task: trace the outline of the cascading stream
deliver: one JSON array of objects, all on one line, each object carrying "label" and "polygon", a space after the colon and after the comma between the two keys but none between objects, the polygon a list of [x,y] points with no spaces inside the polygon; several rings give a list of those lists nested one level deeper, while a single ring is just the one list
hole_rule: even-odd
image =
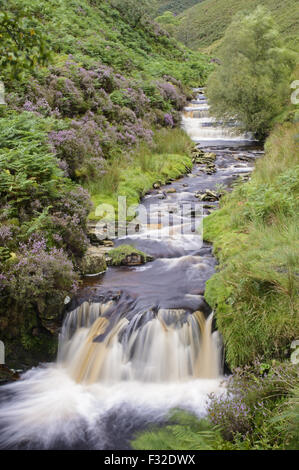
[{"label": "cascading stream", "polygon": [[[65,367],[76,382],[90,384],[98,382],[105,383],[115,383],[125,380],[158,383],[177,382],[199,378],[218,378],[220,369],[219,356],[215,339],[216,333],[212,336],[212,315],[206,320],[203,313],[199,311],[189,315],[185,310],[160,309],[155,316],[149,312],[147,321],[140,326],[138,321],[141,315],[135,315],[130,322],[127,318],[121,318],[101,341],[93,341],[98,337],[104,336],[109,322],[101,313],[111,306],[104,304],[91,304],[85,303],[69,314],[64,324],[64,330],[60,340],[59,361]],[[75,329],[73,336],[70,332]]]},{"label": "cascading stream", "polygon": [[[194,165],[192,173],[171,184],[172,191],[167,191],[169,186],[150,192],[142,201],[143,207],[150,216],[151,224],[141,222],[139,232],[117,240],[116,245],[130,243],[154,257],[154,261],[139,267],[110,267],[106,273],[90,281],[90,285],[81,295],[66,316],[59,339],[58,357],[56,364],[47,364],[26,372],[18,382],[2,387],[0,391],[0,448],[93,449],[127,449],[135,432],[153,423],[164,423],[169,410],[178,406],[199,416],[204,416],[209,393],[226,393],[221,381],[222,369],[222,349],[220,336],[213,328],[213,314],[204,299],[205,282],[214,274],[216,263],[209,245],[201,242],[199,226],[186,235],[181,229],[189,218],[184,208],[187,203],[190,212],[197,201],[196,192],[214,189],[220,184],[229,187],[238,176],[250,173],[260,152],[250,145],[250,136],[235,136],[231,129],[224,129],[209,116],[209,108],[200,88],[197,97],[184,111],[182,125],[195,142],[216,154],[216,172],[209,175],[202,171],[200,165]],[[203,204],[203,216],[207,215],[219,203]],[[172,222],[170,231],[168,224],[170,213]]]},{"label": "cascading stream", "polygon": [[188,134],[195,142],[203,144],[204,143],[212,143],[213,147],[215,144],[225,144],[230,143],[230,145],[251,143],[253,139],[251,133],[244,134],[236,133],[236,123],[232,122],[230,127],[221,125],[216,119],[210,116],[209,109],[206,98],[202,93],[203,89],[198,89],[198,94],[196,100],[191,101],[191,105],[185,108],[182,118],[182,126]]}]

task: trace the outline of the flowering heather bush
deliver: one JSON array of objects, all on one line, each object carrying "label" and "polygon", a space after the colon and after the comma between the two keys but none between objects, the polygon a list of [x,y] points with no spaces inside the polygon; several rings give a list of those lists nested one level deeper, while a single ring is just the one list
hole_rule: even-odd
[{"label": "flowering heather bush", "polygon": [[56,307],[60,305],[59,312],[65,297],[76,290],[78,277],[74,271],[72,263],[62,249],[53,248],[48,251],[46,243],[44,238],[33,237],[26,243],[20,245],[15,262],[11,262],[5,274],[5,280],[2,280],[2,284],[9,290],[10,298],[24,307],[25,304],[36,305],[40,314],[44,315],[48,318],[56,315],[54,310],[46,310],[47,301],[49,297],[55,298]]},{"label": "flowering heather bush", "polygon": [[13,236],[12,230],[10,226],[8,225],[1,225],[0,228],[0,245],[2,245],[6,243],[10,240],[12,240]]},{"label": "flowering heather bush", "polygon": [[171,114],[167,113],[164,116],[164,120],[166,125],[170,127],[173,127],[174,126],[174,122]]},{"label": "flowering heather bush", "polygon": [[115,105],[115,107],[114,108],[116,113],[117,113],[115,117],[115,121],[119,123],[134,123],[137,121],[137,117],[134,111],[131,109],[127,107],[123,107]]},{"label": "flowering heather bush", "polygon": [[143,91],[140,87],[136,88],[128,87],[126,90],[130,105],[130,109],[131,107],[138,117],[142,117],[144,114],[146,109],[148,108],[150,101]]},{"label": "flowering heather bush", "polygon": [[136,88],[129,87],[125,88],[116,90],[110,95],[112,102],[116,105],[123,107],[127,107],[133,110],[138,117],[142,117],[149,106],[150,101],[141,88]]},{"label": "flowering heather bush", "polygon": [[96,111],[99,109],[108,115],[112,112],[113,108],[109,95],[118,85],[125,86],[121,76],[115,77],[111,68],[100,64],[91,69],[86,69],[71,61],[67,61],[63,67],[54,67],[50,68],[50,74],[40,84],[37,80],[33,80],[28,86],[26,98],[22,105],[20,102],[16,107],[16,98],[14,98],[14,104],[17,109],[19,108],[45,116],[64,117],[62,116],[71,117],[83,114],[89,110]]},{"label": "flowering heather bush", "polygon": [[153,143],[152,142],[153,133],[152,130],[145,127],[143,121],[139,118],[134,124],[129,122],[125,124],[119,134],[120,143],[126,144],[130,146],[136,144],[138,140],[142,139],[149,144]]},{"label": "flowering heather bush", "polygon": [[56,155],[61,162],[66,162],[59,165],[64,167],[64,173],[76,180],[81,180],[98,177],[100,176],[103,166],[103,154],[101,146],[101,138],[100,129],[95,121],[91,117],[77,121],[73,121],[71,129],[56,131],[52,131],[49,135],[49,140]]},{"label": "flowering heather bush", "polygon": [[254,434],[259,438],[259,423],[271,418],[272,411],[281,400],[285,399],[293,388],[298,384],[299,378],[299,371],[297,366],[290,363],[275,364],[271,365],[259,363],[257,360],[254,365],[235,369],[232,376],[228,379],[227,388],[227,396],[218,397],[211,395],[208,407],[209,418],[214,425],[220,426],[224,438],[232,441],[237,434],[243,438]]},{"label": "flowering heather bush", "polygon": [[64,249],[75,263],[80,259],[85,252],[88,244],[88,240],[86,236],[86,221],[91,208],[90,198],[88,192],[81,187],[73,184],[69,184],[61,188],[60,194],[56,199],[52,201],[52,205],[44,208],[33,202],[32,206],[34,217],[22,224],[21,231],[22,238],[25,239],[34,234],[38,234],[46,239],[50,247],[54,246]]},{"label": "flowering heather bush", "polygon": [[51,233],[52,239],[54,244],[59,247],[63,247],[69,254],[75,260],[81,257],[84,253],[88,245],[88,240],[86,234],[86,223],[87,217],[91,209],[91,204],[88,192],[78,185],[77,187],[70,190],[66,190],[56,202],[55,207],[51,212],[47,223],[48,233]]},{"label": "flowering heather bush", "polygon": [[169,82],[165,82],[159,81],[156,84],[158,88],[160,93],[164,100],[170,102],[177,110],[181,110],[184,106],[186,102],[184,97],[176,86]]},{"label": "flowering heather bush", "polygon": [[56,245],[65,247],[71,257],[75,259],[81,257],[87,249],[88,241],[85,231],[80,224],[80,220],[78,216],[74,215],[70,215],[64,212],[58,212],[56,211],[49,217],[47,227],[49,232],[52,236],[53,243]]},{"label": "flowering heather bush", "polygon": [[239,397],[233,397],[229,396],[225,398],[221,397],[211,396],[211,402],[208,409],[210,419],[213,424],[221,427],[223,437],[228,440],[232,440],[235,433],[238,433],[245,437],[250,430],[251,430],[253,419],[250,408],[246,404],[243,398]]},{"label": "flowering heather bush", "polygon": [[61,113],[65,116],[72,116],[77,114],[81,114],[87,111],[88,105],[85,99],[83,91],[75,85],[75,83],[70,78],[62,77],[52,76],[49,85],[49,92],[53,89],[52,100],[52,108],[58,108]]}]

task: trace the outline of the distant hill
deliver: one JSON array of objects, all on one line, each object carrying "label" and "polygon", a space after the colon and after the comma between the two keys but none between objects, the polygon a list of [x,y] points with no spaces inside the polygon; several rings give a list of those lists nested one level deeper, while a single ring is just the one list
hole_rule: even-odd
[{"label": "distant hill", "polygon": [[183,12],[183,11],[192,7],[201,1],[202,0],[158,0],[158,9],[157,14],[160,15],[164,13],[166,11],[170,11],[174,13],[175,14],[179,14]]},{"label": "distant hill", "polygon": [[234,14],[240,11],[251,11],[259,5],[263,5],[271,11],[279,26],[283,36],[286,38],[288,44],[295,49],[299,47],[299,0],[204,0],[183,12],[180,16],[181,21],[176,33],[177,38],[188,45],[189,47],[206,49],[212,45],[211,50],[216,50],[221,40],[225,30],[230,23]]}]

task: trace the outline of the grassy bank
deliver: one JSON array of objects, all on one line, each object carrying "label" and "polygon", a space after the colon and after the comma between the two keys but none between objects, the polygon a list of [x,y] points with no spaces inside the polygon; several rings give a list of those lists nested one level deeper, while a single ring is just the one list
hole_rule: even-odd
[{"label": "grassy bank", "polygon": [[217,326],[224,338],[227,361],[231,367],[248,364],[259,358],[265,361],[289,357],[291,342],[298,337],[299,325],[298,311],[299,273],[298,215],[299,203],[299,162],[298,141],[299,125],[288,123],[277,127],[268,139],[265,146],[266,154],[257,164],[251,181],[246,184],[241,184],[221,201],[221,209],[204,220],[204,238],[214,243],[214,252],[219,260],[219,271],[207,282],[206,299],[216,311]]},{"label": "grassy bank", "polygon": [[179,129],[162,129],[154,134],[153,144],[151,146],[143,144],[131,155],[129,160],[124,157],[115,161],[110,162],[106,173],[99,183],[95,182],[88,187],[91,194],[94,209],[89,216],[90,221],[98,219],[96,212],[96,208],[103,203],[112,205],[117,213],[118,200],[118,196],[127,196],[127,206],[137,204],[142,196],[156,183],[160,185],[164,184],[171,179],[177,178],[188,171],[192,168],[191,152],[192,142],[183,130]]}]

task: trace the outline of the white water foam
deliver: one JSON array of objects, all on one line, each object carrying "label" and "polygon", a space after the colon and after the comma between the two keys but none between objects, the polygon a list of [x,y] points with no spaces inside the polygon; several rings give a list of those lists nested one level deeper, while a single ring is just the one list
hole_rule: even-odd
[{"label": "white water foam", "polygon": [[154,422],[164,418],[171,409],[179,407],[192,412],[201,418],[205,413],[209,393],[225,394],[225,387],[216,379],[201,379],[183,382],[177,382],[162,384],[156,384],[132,381],[109,384],[96,383],[91,385],[76,383],[68,374],[64,368],[58,365],[49,365],[44,368],[33,369],[25,374],[19,382],[4,387],[7,392],[13,392],[15,398],[0,407],[0,420],[1,428],[0,445],[9,449],[23,442],[30,441],[36,448],[50,448],[58,438],[70,445],[78,438],[83,428],[94,437],[93,447],[100,449],[107,445],[104,424],[104,416],[119,408],[133,410],[145,420]]}]

